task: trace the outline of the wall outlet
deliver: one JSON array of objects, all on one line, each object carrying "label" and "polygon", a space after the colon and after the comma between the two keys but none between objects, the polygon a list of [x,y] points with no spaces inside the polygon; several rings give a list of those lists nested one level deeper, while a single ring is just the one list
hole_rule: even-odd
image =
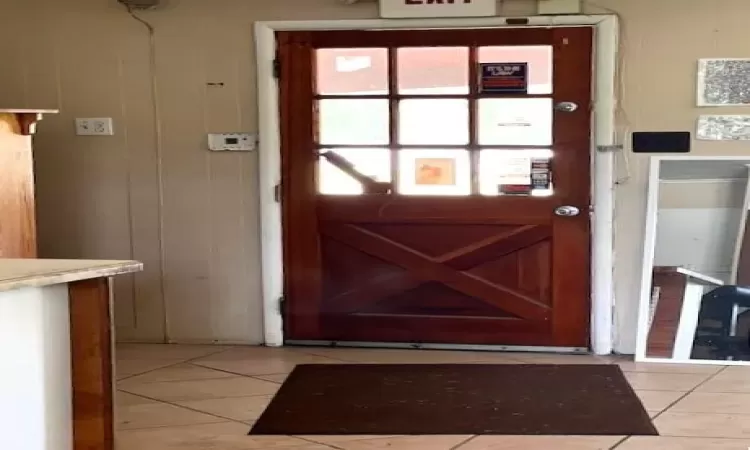
[{"label": "wall outlet", "polygon": [[76,118],[76,134],[80,136],[110,136],[114,135],[113,124],[113,118]]}]

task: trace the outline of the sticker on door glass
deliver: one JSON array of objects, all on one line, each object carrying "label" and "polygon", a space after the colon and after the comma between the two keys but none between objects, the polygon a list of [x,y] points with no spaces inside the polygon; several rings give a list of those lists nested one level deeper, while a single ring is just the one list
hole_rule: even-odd
[{"label": "sticker on door glass", "polygon": [[533,190],[549,190],[551,187],[551,180],[550,159],[546,158],[531,158],[531,182]]},{"label": "sticker on door glass", "polygon": [[531,181],[529,176],[531,172],[531,159],[527,157],[506,157],[499,169],[497,183],[498,193],[506,195],[530,195],[532,190]]},{"label": "sticker on door glass", "polygon": [[519,62],[517,63],[480,63],[480,92],[487,94],[526,94],[528,90],[529,77],[528,76],[528,62]]},{"label": "sticker on door glass", "polygon": [[501,195],[522,195],[545,196],[552,195],[553,184],[551,167],[552,159],[552,151],[547,149],[502,150],[491,149],[480,150],[479,167],[479,190],[482,195],[494,196]]},{"label": "sticker on door glass", "polygon": [[415,161],[415,184],[420,185],[427,185],[452,186],[456,184],[456,180],[455,159],[451,158],[417,158]]}]

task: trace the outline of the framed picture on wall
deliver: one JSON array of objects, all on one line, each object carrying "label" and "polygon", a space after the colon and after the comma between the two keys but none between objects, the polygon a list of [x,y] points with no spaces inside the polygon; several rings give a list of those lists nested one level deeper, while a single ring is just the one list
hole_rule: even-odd
[{"label": "framed picture on wall", "polygon": [[698,63],[697,92],[697,106],[750,106],[750,58],[722,58],[720,59],[700,59]]}]

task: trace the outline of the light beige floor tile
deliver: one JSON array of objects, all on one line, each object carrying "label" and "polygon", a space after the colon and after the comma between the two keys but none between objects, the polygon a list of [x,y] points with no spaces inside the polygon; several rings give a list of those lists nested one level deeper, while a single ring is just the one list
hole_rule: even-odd
[{"label": "light beige floor tile", "polygon": [[175,364],[175,362],[155,359],[147,359],[143,360],[135,359],[124,359],[122,360],[117,360],[115,364],[115,375],[117,379],[121,379],[144,373],[158,369],[167,367]]},{"label": "light beige floor tile", "polygon": [[119,384],[119,389],[134,394],[169,402],[199,400],[217,398],[249,396],[274,394],[280,386],[279,384],[247,377],[235,377],[211,380],[199,380],[153,383],[131,383],[127,380]]},{"label": "light beige floor tile", "polygon": [[621,445],[617,447],[617,450],[746,450],[750,445],[750,441],[743,439],[738,440],[734,439],[698,438],[658,437],[631,437]]},{"label": "light beige floor tile", "polygon": [[216,424],[158,428],[145,430],[138,430],[120,431],[117,436],[117,450],[246,450],[284,449],[291,448],[298,450],[320,450],[328,448],[296,438],[283,436],[248,436],[249,427],[244,424],[233,422],[224,422]]},{"label": "light beige floor tile", "polygon": [[[410,450],[450,450],[471,437],[469,436],[449,436],[406,436],[386,438],[380,438],[361,440],[341,441],[334,443],[335,447],[345,450],[368,450],[387,449]],[[315,440],[319,442],[326,442],[319,439]]]},{"label": "light beige floor tile", "polygon": [[[302,352],[290,347],[276,348],[249,346],[235,347],[220,353],[198,358],[197,361],[206,362],[229,361],[285,361],[301,363],[321,358],[320,356]],[[334,359],[334,357],[323,358],[327,360]]]},{"label": "light beige floor tile", "polygon": [[229,349],[232,347],[211,345],[185,345],[163,344],[118,344],[115,353],[117,359],[128,360],[126,359],[141,360],[181,361],[209,355]]},{"label": "light beige floor tile", "polygon": [[176,404],[200,411],[239,421],[250,421],[258,419],[262,413],[270,403],[273,396],[238,397],[178,402]]},{"label": "light beige floor tile", "polygon": [[617,363],[624,372],[641,372],[664,373],[704,374],[712,375],[717,373],[725,367],[723,366],[684,364],[669,364],[649,363],[629,361],[623,361]]},{"label": "light beige floor tile", "polygon": [[231,349],[224,353],[192,361],[193,364],[243,375],[273,375],[291,372],[297,364],[341,364],[342,361],[324,357],[288,351],[280,351],[284,349],[272,349],[264,348],[265,353],[256,349],[251,348],[245,349]]},{"label": "light beige floor tile", "polygon": [[156,370],[129,378],[128,382],[134,383],[153,382],[186,381],[190,380],[213,379],[235,377],[236,375],[186,363],[180,364]]},{"label": "light beige floor tile", "polygon": [[260,360],[215,361],[197,362],[196,364],[206,367],[233,373],[240,375],[253,376],[284,373],[289,373],[299,364],[341,364],[341,362],[325,358],[319,358],[311,357],[306,361],[267,360],[259,361]]},{"label": "light beige floor tile", "polygon": [[427,350],[373,349],[345,348],[306,348],[299,350],[310,354],[338,359],[353,363],[400,364],[408,364],[473,363],[491,363],[495,362],[502,363],[521,363],[516,359],[511,357],[509,353],[497,352],[470,352]]},{"label": "light beige floor tile", "polygon": [[667,411],[661,414],[654,423],[662,436],[693,437],[736,438],[747,439],[750,443],[750,419],[747,415],[725,414],[685,413],[675,413]]},{"label": "light beige floor tile", "polygon": [[121,430],[199,424],[204,424],[222,422],[226,420],[221,418],[188,410],[177,406],[156,402],[133,404],[126,406],[121,406],[117,408],[117,428]]},{"label": "light beige floor tile", "polygon": [[254,376],[254,378],[258,378],[264,380],[282,384],[287,378],[289,374],[287,373],[283,373],[285,374],[262,375],[258,375]]},{"label": "light beige floor tile", "polygon": [[742,377],[737,373],[732,373],[725,376],[723,372],[717,375],[697,389],[698,392],[725,393],[750,393],[750,376]]},{"label": "light beige floor tile", "polygon": [[721,372],[719,376],[723,378],[729,379],[733,378],[746,379],[750,378],[750,366],[726,366]]},{"label": "light beige floor tile", "polygon": [[640,390],[635,392],[643,404],[645,409],[653,411],[661,411],[665,409],[685,395],[685,392],[673,391],[656,391]]},{"label": "light beige floor tile", "polygon": [[746,394],[740,393],[714,393],[692,392],[668,410],[669,412],[688,413],[714,413],[737,414],[750,414],[750,393]]},{"label": "light beige floor tile", "polygon": [[462,446],[457,448],[461,450],[608,450],[624,437],[615,436],[478,436]]},{"label": "light beige floor tile", "polygon": [[149,404],[155,401],[148,399],[135,395],[120,391],[116,391],[115,396],[115,405],[118,407],[129,406],[141,404]]},{"label": "light beige floor tile", "polygon": [[693,389],[712,375],[706,374],[655,373],[643,372],[626,372],[625,376],[635,390],[674,391],[688,391]]}]

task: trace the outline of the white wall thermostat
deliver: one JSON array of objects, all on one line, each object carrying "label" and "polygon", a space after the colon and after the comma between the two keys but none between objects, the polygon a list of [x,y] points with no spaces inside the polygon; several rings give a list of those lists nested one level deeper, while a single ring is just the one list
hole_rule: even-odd
[{"label": "white wall thermostat", "polygon": [[255,150],[257,142],[257,138],[255,134],[247,133],[213,133],[208,135],[208,139],[209,149],[213,151],[251,151]]}]

